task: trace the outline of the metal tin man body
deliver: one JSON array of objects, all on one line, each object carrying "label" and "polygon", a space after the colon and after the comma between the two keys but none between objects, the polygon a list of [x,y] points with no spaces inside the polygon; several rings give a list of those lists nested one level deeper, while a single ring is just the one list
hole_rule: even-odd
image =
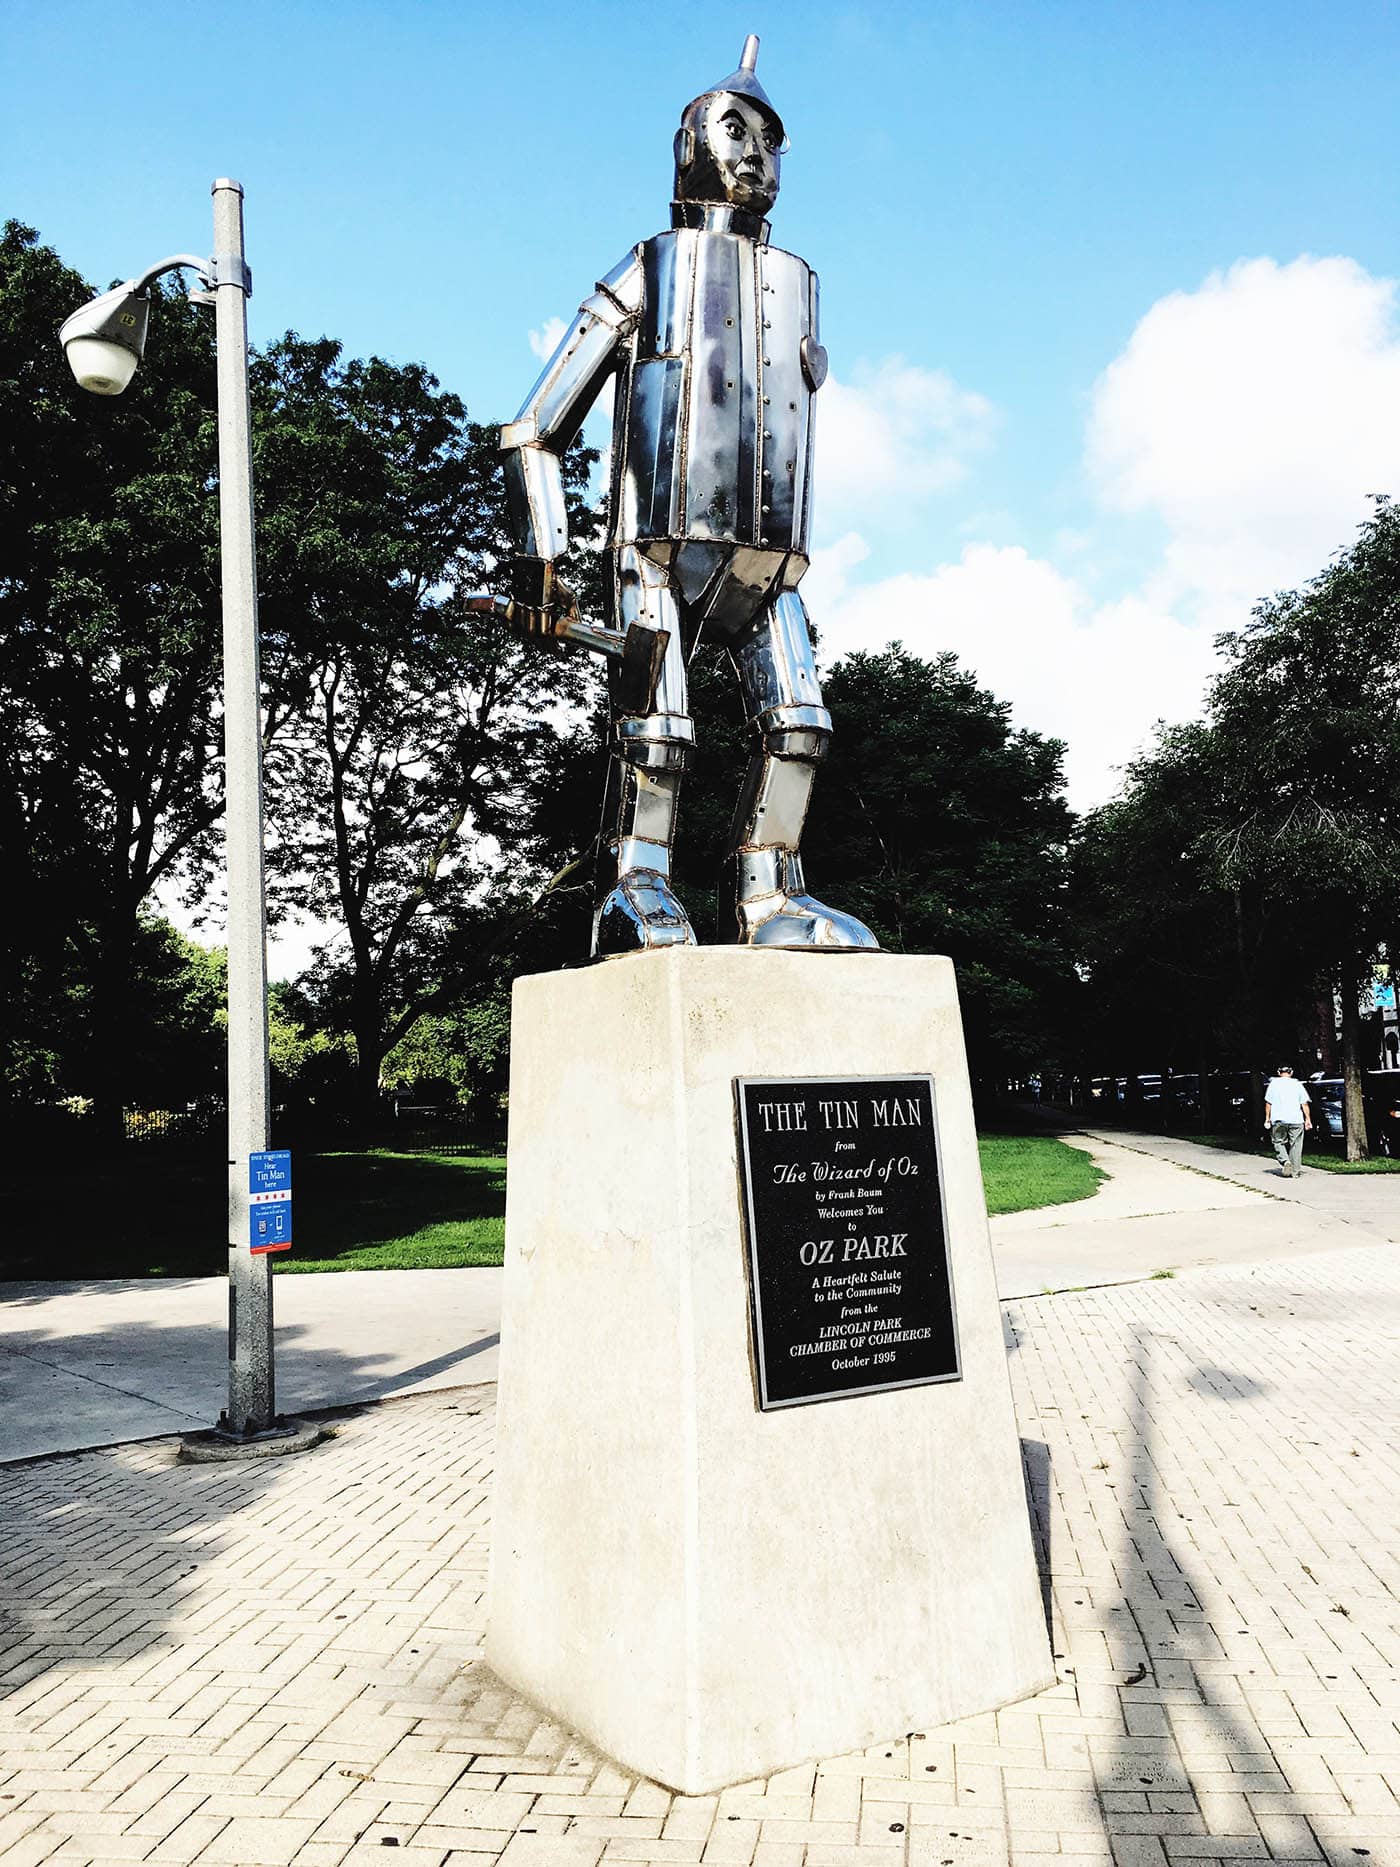
[{"label": "metal tin man body", "polygon": [[611,500],[614,622],[619,629],[665,630],[669,638],[656,686],[643,697],[614,680],[616,752],[623,765],[615,883],[595,918],[595,951],[603,955],[695,940],[670,884],[670,857],[680,783],[695,739],[687,701],[685,650],[710,637],[725,645],[739,676],[756,742],[733,822],[732,899],[722,914],[721,937],[749,944],[794,947],[874,947],[874,938],[861,923],[806,894],[798,848],[814,775],[830,736],[798,584],[808,565],[813,399],[827,374],[819,340],[817,279],[803,260],[769,245],[766,213],[776,197],[783,128],[754,74],[758,41],[750,37],[739,70],[687,106],[677,138],[673,228],[639,244],[586,298],[514,422],[501,435],[519,551],[513,572],[515,613],[532,633],[553,634],[567,597],[552,568],[568,541],[559,460],[609,376],[616,374]]}]

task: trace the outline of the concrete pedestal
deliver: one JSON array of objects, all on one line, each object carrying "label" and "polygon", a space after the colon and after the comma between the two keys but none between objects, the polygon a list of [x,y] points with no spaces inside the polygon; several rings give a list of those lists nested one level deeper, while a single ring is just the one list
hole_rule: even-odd
[{"label": "concrete pedestal", "polygon": [[[1053,1682],[993,1274],[953,970],[943,958],[704,948],[665,950],[517,982],[514,999],[508,1194],[488,1663],[507,1682],[630,1769],[692,1794],[999,1706]],[[920,1074],[933,1074],[962,1379],[763,1412],[756,1406],[733,1079]]]}]

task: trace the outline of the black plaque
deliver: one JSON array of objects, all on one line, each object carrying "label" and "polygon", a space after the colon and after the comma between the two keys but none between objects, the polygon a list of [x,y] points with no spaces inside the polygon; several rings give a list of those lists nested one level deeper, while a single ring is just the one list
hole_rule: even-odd
[{"label": "black plaque", "polygon": [[762,1410],[960,1378],[954,1305],[948,1261],[931,1076],[736,1080],[742,1189],[749,1251],[752,1322],[759,1405]]}]

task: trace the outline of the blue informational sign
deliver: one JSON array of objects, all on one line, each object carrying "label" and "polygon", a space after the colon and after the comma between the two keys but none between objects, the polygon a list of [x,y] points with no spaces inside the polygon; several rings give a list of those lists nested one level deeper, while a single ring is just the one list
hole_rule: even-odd
[{"label": "blue informational sign", "polygon": [[283,1250],[290,1247],[292,1240],[291,1154],[289,1150],[269,1150],[251,1153],[249,1157],[249,1248],[254,1253]]},{"label": "blue informational sign", "polygon": [[255,1152],[249,1155],[249,1191],[253,1194],[278,1191],[291,1191],[291,1153],[286,1149]]},{"label": "blue informational sign", "polygon": [[250,1209],[250,1249],[255,1252],[288,1249],[292,1241],[292,1208],[289,1194],[285,1198],[274,1195],[266,1196],[268,1203],[253,1204]]}]

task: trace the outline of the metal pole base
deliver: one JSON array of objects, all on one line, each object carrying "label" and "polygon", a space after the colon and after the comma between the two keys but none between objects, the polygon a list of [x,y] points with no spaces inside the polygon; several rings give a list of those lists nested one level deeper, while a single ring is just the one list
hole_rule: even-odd
[{"label": "metal pole base", "polygon": [[271,1428],[259,1432],[239,1433],[228,1430],[221,1415],[220,1424],[215,1428],[183,1435],[178,1456],[181,1463],[220,1462],[281,1456],[307,1450],[332,1434],[327,1424],[296,1419],[280,1418]]}]

